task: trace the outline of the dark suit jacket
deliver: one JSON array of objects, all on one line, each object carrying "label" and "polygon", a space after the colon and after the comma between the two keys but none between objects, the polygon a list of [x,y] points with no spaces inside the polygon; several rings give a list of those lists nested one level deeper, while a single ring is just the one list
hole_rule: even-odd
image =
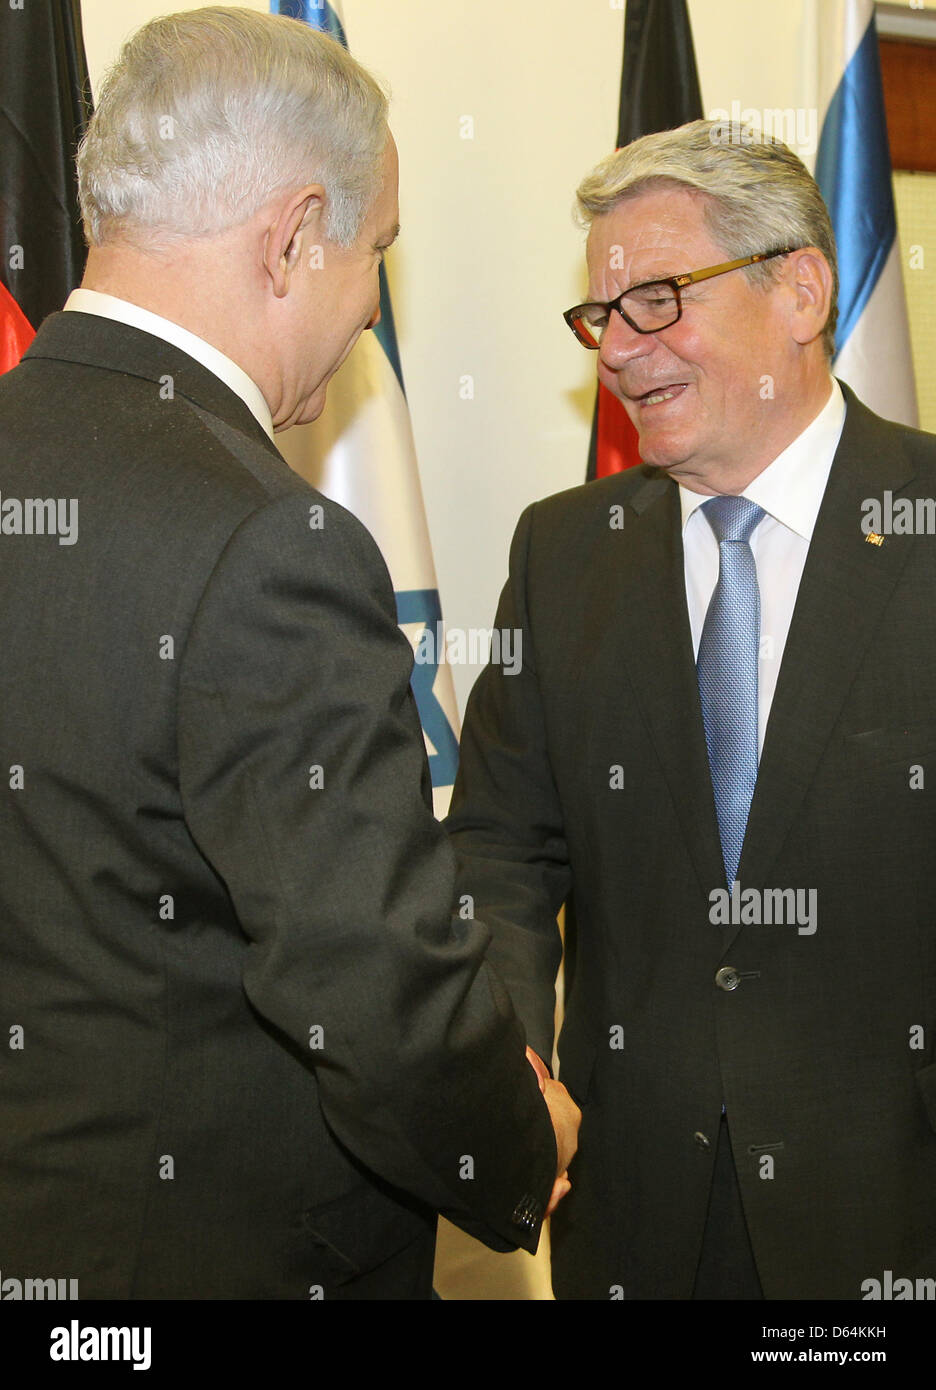
[{"label": "dark suit jacket", "polygon": [[709,1194],[721,1103],[725,1101],[751,1240],[766,1298],[857,1298],[866,1279],[936,1275],[936,536],[885,535],[882,546],[867,543],[861,528],[865,498],[936,496],[936,439],[875,418],[846,388],[847,417],[807,560],[773,703],[739,871],[741,887],[817,890],[815,933],[790,925],[712,925],[710,893],[725,886],[687,614],[678,491],[673,481],[643,467],[530,506],[518,524],[497,624],[523,630],[523,672],[510,677],[494,666],[481,675],[468,707],[450,826],[461,862],[458,887],[495,931],[492,959],[507,979],[532,1044],[547,1059],[552,1051],[553,982],[560,953],[554,915],[567,896],[575,915],[574,970],[559,1046],[560,1076],[585,1109],[571,1193],[552,1222],[554,1285],[560,1297],[688,1298],[692,1291]]},{"label": "dark suit jacket", "polygon": [[424,744],[409,687],[412,653],[397,627],[389,575],[371,538],[355,519],[291,472],[240,398],[189,356],[138,329],[70,312],[47,319],[21,365],[0,381],[1,497],[78,499],[78,542],[0,532],[0,1025],[0,1255],[3,1277],[77,1277],[80,1297],[428,1297],[437,1209],[499,1249],[533,1247],[555,1169],[555,1142],[507,993],[485,962],[487,928],[449,916],[454,870],[450,845],[431,813]]}]

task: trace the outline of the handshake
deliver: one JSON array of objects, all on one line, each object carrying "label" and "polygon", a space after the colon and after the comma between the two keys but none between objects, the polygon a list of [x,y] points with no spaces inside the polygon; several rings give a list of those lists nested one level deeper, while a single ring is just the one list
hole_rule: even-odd
[{"label": "handshake", "polygon": [[562,1083],[551,1078],[542,1060],[531,1048],[526,1047],[526,1056],[537,1076],[541,1092],[549,1111],[555,1134],[558,1155],[557,1172],[546,1214],[551,1215],[562,1199],[572,1188],[568,1176],[568,1167],[577,1149],[581,1112]]}]

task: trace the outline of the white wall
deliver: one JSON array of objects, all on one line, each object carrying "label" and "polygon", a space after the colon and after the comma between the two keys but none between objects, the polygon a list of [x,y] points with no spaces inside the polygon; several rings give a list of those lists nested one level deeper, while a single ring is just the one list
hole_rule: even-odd
[{"label": "white wall", "polygon": [[[446,622],[465,628],[489,625],[505,574],[509,540],[517,517],[528,501],[580,482],[584,476],[594,387],[594,359],[575,344],[560,315],[584,290],[582,234],[572,222],[573,189],[585,171],[612,148],[616,131],[624,7],[614,0],[498,0],[498,4],[470,5],[461,0],[343,0],[351,52],[389,82],[393,93],[392,124],[401,153],[401,239],[389,257],[389,277]],[[796,107],[810,87],[802,32],[816,0],[690,0],[704,107]],[[83,0],[84,27],[93,85],[127,34],[154,15],[182,5],[150,0]],[[454,667],[461,709],[477,670]],[[474,400],[460,399],[458,382],[466,374],[474,379]],[[461,138],[463,116],[473,118],[474,138]]]}]

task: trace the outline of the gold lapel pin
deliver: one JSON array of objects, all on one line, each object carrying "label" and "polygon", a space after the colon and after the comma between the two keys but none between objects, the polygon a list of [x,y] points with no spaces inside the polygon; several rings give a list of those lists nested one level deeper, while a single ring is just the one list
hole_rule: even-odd
[{"label": "gold lapel pin", "polygon": [[868,543],[879,547],[883,545],[883,536],[874,532],[868,532],[865,537],[866,543]]}]

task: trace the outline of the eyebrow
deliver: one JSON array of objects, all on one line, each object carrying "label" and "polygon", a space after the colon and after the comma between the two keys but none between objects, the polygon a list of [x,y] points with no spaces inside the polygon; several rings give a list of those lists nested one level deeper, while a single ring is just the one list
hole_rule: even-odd
[{"label": "eyebrow", "polygon": [[669,274],[657,274],[633,282],[623,293],[627,293],[631,290],[647,284],[652,284],[669,281],[686,272],[672,272]]},{"label": "eyebrow", "polygon": [[612,304],[624,295],[630,293],[633,289],[644,285],[667,281],[682,273],[683,272],[675,272],[671,275],[659,275],[648,278],[632,282],[627,288],[618,292],[618,294],[608,301],[603,301],[596,299],[585,302],[604,303]]},{"label": "eyebrow", "polygon": [[[599,303],[614,303],[624,295],[628,294],[634,289],[646,285],[670,281],[687,272],[673,272],[669,275],[665,274],[654,275],[648,278],[635,281],[609,301],[589,301]],[[681,294],[685,294],[689,291],[697,289],[699,282],[692,282],[691,284],[681,287]]]}]

